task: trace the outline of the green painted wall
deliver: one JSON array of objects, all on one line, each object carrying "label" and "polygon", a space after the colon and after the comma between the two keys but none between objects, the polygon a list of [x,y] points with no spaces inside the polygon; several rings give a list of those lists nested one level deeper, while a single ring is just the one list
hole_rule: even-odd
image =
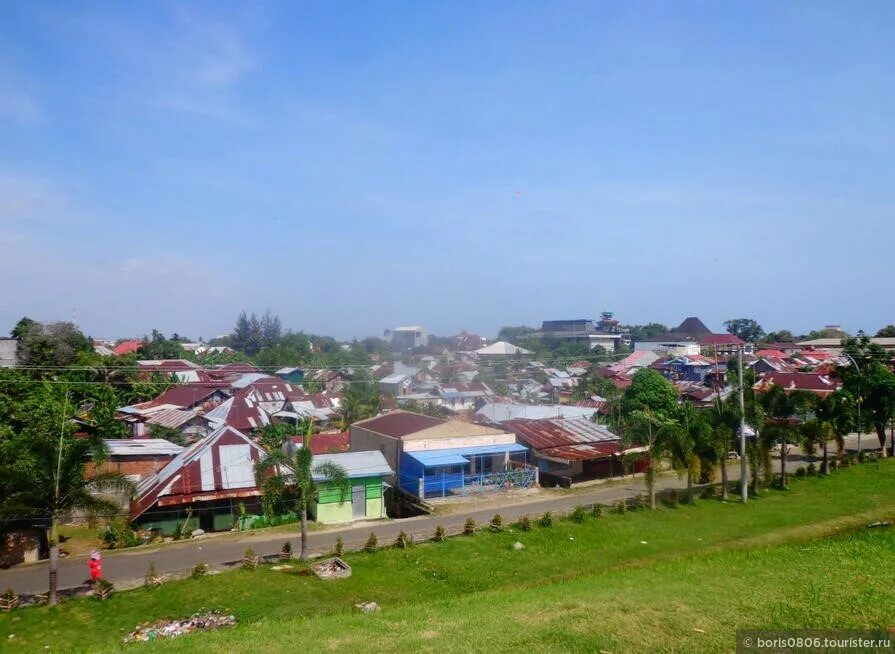
[{"label": "green painted wall", "polygon": [[[353,520],[352,509],[351,492],[344,492],[336,486],[324,483],[319,487],[319,499],[315,506],[311,506],[311,514],[314,519],[320,522],[348,522]],[[351,479],[352,487],[364,486],[366,503],[366,518],[381,518],[386,516],[383,499],[382,478],[378,477]]]}]

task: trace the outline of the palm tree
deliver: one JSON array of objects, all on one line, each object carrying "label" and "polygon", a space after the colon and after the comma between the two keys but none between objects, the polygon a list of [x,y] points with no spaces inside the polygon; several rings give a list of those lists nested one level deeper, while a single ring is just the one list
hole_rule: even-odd
[{"label": "palm tree", "polygon": [[289,454],[277,448],[255,464],[255,474],[259,484],[266,489],[275,489],[279,493],[289,492],[295,496],[300,517],[301,541],[300,560],[305,561],[307,557],[307,517],[309,505],[318,498],[318,488],[314,479],[315,475],[324,478],[342,491],[343,502],[346,494],[350,493],[350,481],[345,470],[342,466],[329,462],[314,464],[311,448],[312,430],[312,423],[309,422],[308,431],[306,435],[304,445],[295,449],[293,453]]},{"label": "palm tree", "polygon": [[822,445],[823,452],[822,473],[829,474],[829,463],[828,440],[836,440],[837,448],[840,456],[844,449],[844,436],[851,432],[855,425],[854,416],[854,410],[855,402],[853,397],[847,390],[841,389],[816,402],[815,413],[818,420],[829,427],[827,431],[828,438],[824,439]]},{"label": "palm tree", "polygon": [[[49,594],[48,604],[56,605],[59,552],[59,524],[71,511],[85,511],[93,515],[115,516],[123,513],[122,507],[112,494],[126,494],[128,498],[133,491],[133,484],[118,472],[98,472],[90,478],[85,478],[85,464],[91,457],[91,444],[88,440],[68,438],[63,434],[55,444],[37,444],[30,454],[28,466],[14,467],[10,472],[13,476],[12,493],[5,498],[0,509],[7,516],[40,514],[48,517],[50,522]],[[105,497],[96,493],[109,493]]]},{"label": "palm tree", "polygon": [[649,408],[633,410],[627,418],[628,429],[626,431],[626,437],[632,438],[631,444],[645,446],[648,458],[648,465],[644,477],[652,510],[656,508],[656,501],[655,482],[658,462],[665,456],[665,439],[658,439],[661,430],[669,427],[670,423],[659,420]]}]

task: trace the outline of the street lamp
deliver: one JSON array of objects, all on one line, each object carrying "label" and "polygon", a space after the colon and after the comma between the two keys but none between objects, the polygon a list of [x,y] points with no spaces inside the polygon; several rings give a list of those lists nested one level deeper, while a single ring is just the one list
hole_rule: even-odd
[{"label": "street lamp", "polygon": [[858,391],[857,406],[858,428],[858,452],[862,452],[862,444],[861,446],[862,434],[861,407],[862,403],[861,380],[861,371],[859,366],[854,358],[850,354],[843,352],[843,355],[848,358],[855,367],[858,373]]}]

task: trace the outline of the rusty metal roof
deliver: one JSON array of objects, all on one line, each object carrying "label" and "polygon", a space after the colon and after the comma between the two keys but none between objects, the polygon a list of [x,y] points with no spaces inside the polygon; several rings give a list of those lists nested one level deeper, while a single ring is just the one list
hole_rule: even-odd
[{"label": "rusty metal roof", "polygon": [[[515,420],[502,422],[503,426],[513,431],[519,440],[538,452],[559,448],[565,448],[586,444],[606,444],[619,441],[619,436],[610,431],[606,426],[597,424],[585,418],[573,418],[571,419]],[[591,458],[589,455],[575,458]],[[578,448],[583,452],[588,448]]]},{"label": "rusty metal roof", "polygon": [[411,412],[400,410],[356,423],[355,426],[380,434],[396,438],[400,438],[446,422],[445,420]]}]

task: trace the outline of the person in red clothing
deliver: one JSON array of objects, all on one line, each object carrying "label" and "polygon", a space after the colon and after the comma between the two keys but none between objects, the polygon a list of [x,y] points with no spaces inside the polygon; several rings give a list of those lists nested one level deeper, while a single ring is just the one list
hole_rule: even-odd
[{"label": "person in red clothing", "polygon": [[102,577],[101,563],[102,563],[100,551],[93,549],[88,560],[88,565],[90,572],[91,579],[94,584]]}]

